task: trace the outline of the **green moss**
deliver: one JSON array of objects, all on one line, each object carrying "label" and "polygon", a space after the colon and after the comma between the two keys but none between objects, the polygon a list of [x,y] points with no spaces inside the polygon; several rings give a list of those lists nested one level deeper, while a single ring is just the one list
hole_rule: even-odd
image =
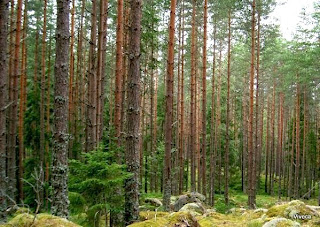
[{"label": "green moss", "polygon": [[166,218],[155,218],[157,219],[148,220],[141,222],[134,223],[128,226],[129,227],[166,227],[168,222]]},{"label": "green moss", "polygon": [[33,215],[25,213],[24,214],[20,214],[18,215],[8,222],[8,226],[21,227],[43,227],[47,226],[54,227],[79,227],[79,225],[77,225],[65,219],[48,214],[38,214],[35,220]]},{"label": "green moss", "polygon": [[150,220],[156,218],[158,218],[166,216],[170,213],[166,212],[163,212],[159,211],[161,212],[149,211],[142,211],[139,213],[140,219],[141,221]]},{"label": "green moss", "polygon": [[189,225],[194,226],[198,226],[197,220],[190,212],[184,211],[180,211],[182,212],[175,212],[171,214],[168,216],[169,224],[170,225],[175,225],[181,223],[189,223]]},{"label": "green moss", "polygon": [[262,227],[264,223],[264,221],[262,219],[258,218],[259,219],[254,219],[249,221],[247,225],[247,227]]},{"label": "green moss", "polygon": [[71,222],[66,219],[58,217],[48,214],[40,214],[38,215],[37,216],[37,221],[36,221],[34,226],[37,227],[42,227],[46,226],[55,227],[62,227],[60,226],[67,227],[80,227],[80,226],[76,224]]},{"label": "green moss", "polygon": [[283,204],[279,205],[276,205],[270,208],[267,213],[267,216],[271,217],[284,216],[284,212],[289,205],[287,204]]},{"label": "green moss", "polygon": [[8,224],[16,227],[29,227],[33,224],[34,220],[34,216],[30,214],[26,213],[22,213],[24,214],[20,214],[15,217],[11,220],[10,220]]}]

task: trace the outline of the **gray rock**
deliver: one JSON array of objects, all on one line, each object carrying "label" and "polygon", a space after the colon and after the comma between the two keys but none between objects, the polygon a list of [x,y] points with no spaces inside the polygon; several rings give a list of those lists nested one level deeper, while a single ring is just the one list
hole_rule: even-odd
[{"label": "gray rock", "polygon": [[158,207],[163,205],[161,201],[159,199],[155,198],[146,198],[145,201],[145,203],[151,204],[152,205]]},{"label": "gray rock", "polygon": [[286,224],[286,226],[296,227],[300,227],[301,225],[297,222],[295,222],[291,220],[284,218],[275,218],[268,222],[263,225],[262,227],[276,227],[280,225],[281,224]]},{"label": "gray rock", "polygon": [[205,208],[201,205],[203,204],[197,203],[188,203],[184,205],[179,211],[188,211],[188,212],[202,215],[203,214],[206,212]]},{"label": "gray rock", "polygon": [[189,199],[190,198],[186,195],[182,195],[180,196],[179,196],[178,200],[175,201],[174,206],[174,211],[176,212],[180,210],[184,205],[188,203]]}]

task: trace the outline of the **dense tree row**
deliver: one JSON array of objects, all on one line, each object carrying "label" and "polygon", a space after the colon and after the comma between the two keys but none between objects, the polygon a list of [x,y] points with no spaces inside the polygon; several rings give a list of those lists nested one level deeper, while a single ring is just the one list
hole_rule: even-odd
[{"label": "dense tree row", "polygon": [[277,25],[270,24],[268,17],[276,6],[276,2],[271,0],[222,1],[212,0],[149,1],[133,0],[56,0],[0,0],[0,222],[5,222],[8,208],[26,203],[37,212],[49,210],[57,216],[68,217],[70,212],[76,212],[78,201],[88,201],[88,218],[94,220],[95,213],[110,214],[107,220],[113,227],[131,223],[139,218],[139,193],[163,193],[164,210],[170,210],[170,197],[188,191],[197,191],[206,196],[208,205],[215,206],[215,194],[223,194],[226,205],[230,202],[230,194],[241,191],[248,193],[248,208],[256,208],[256,194],[265,193],[283,198],[312,198],[319,192],[320,144],[319,47],[319,18],[320,2],[315,2],[313,14],[303,13],[299,29],[291,42],[282,38]]}]

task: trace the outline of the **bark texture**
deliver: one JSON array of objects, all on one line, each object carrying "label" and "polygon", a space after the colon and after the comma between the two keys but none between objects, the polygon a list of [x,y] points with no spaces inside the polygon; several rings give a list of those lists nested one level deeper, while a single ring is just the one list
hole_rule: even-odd
[{"label": "bark texture", "polygon": [[130,178],[125,181],[125,223],[127,225],[139,219],[139,171],[140,167],[139,162],[139,152],[140,114],[140,79],[141,75],[140,68],[140,48],[141,26],[141,10],[142,4],[141,0],[132,0],[130,3],[131,12],[130,10],[131,27],[129,29],[129,61],[127,91],[127,110],[126,117],[127,121],[126,146],[126,152],[125,156],[127,168],[128,171],[133,174]]},{"label": "bark texture", "polygon": [[52,206],[51,210],[53,215],[68,218],[69,213],[68,206],[69,208],[68,189],[67,183],[68,175],[68,136],[68,84],[69,62],[69,53],[65,50],[69,50],[69,41],[70,37],[69,26],[69,7],[70,0],[57,0],[57,16],[56,39],[55,79],[54,92],[54,113],[53,150],[52,182],[53,191]]},{"label": "bark texture", "polygon": [[172,137],[172,125],[173,117],[172,113],[173,107],[173,90],[174,68],[174,44],[175,22],[176,0],[171,0],[171,8],[169,30],[168,53],[167,67],[166,80],[166,106],[165,113],[166,111],[165,120],[165,152],[164,175],[164,189],[163,202],[165,210],[169,211],[171,192],[171,159]]},{"label": "bark texture", "polygon": [[5,198],[7,185],[6,178],[6,113],[7,97],[8,93],[7,88],[7,74],[8,70],[7,61],[7,49],[8,43],[7,45],[8,25],[7,27],[8,19],[8,8],[9,0],[1,0],[0,3],[0,224],[6,222],[6,216],[5,211],[7,206],[6,201],[6,196]]}]

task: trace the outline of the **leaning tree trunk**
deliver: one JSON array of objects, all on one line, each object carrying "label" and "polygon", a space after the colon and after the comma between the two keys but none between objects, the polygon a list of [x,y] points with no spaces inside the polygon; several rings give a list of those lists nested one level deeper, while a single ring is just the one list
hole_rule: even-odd
[{"label": "leaning tree trunk", "polygon": [[7,206],[6,203],[6,187],[7,189],[6,180],[6,121],[6,116],[7,94],[8,96],[7,87],[7,41],[8,25],[7,27],[8,19],[8,8],[9,0],[1,0],[0,3],[0,224],[6,222],[6,216],[5,211]]},{"label": "leaning tree trunk", "polygon": [[67,153],[68,145],[68,88],[69,56],[68,49],[69,51],[69,40],[70,36],[69,27],[69,0],[57,0],[57,16],[56,39],[56,48],[55,71],[54,100],[54,110],[53,153],[52,180],[53,193],[52,204],[52,214],[62,217],[67,218],[69,214],[69,210],[68,187],[67,183],[68,175],[68,151]]},{"label": "leaning tree trunk", "polygon": [[127,112],[126,117],[127,121],[126,144],[126,151],[125,155],[127,168],[128,172],[132,173],[133,175],[125,181],[125,221],[127,225],[139,219],[139,171],[140,167],[139,162],[139,152],[140,114],[140,52],[141,20],[141,0],[132,0],[130,3],[131,12],[130,10],[131,25],[129,33],[130,38],[129,45],[129,61],[127,91]]}]

